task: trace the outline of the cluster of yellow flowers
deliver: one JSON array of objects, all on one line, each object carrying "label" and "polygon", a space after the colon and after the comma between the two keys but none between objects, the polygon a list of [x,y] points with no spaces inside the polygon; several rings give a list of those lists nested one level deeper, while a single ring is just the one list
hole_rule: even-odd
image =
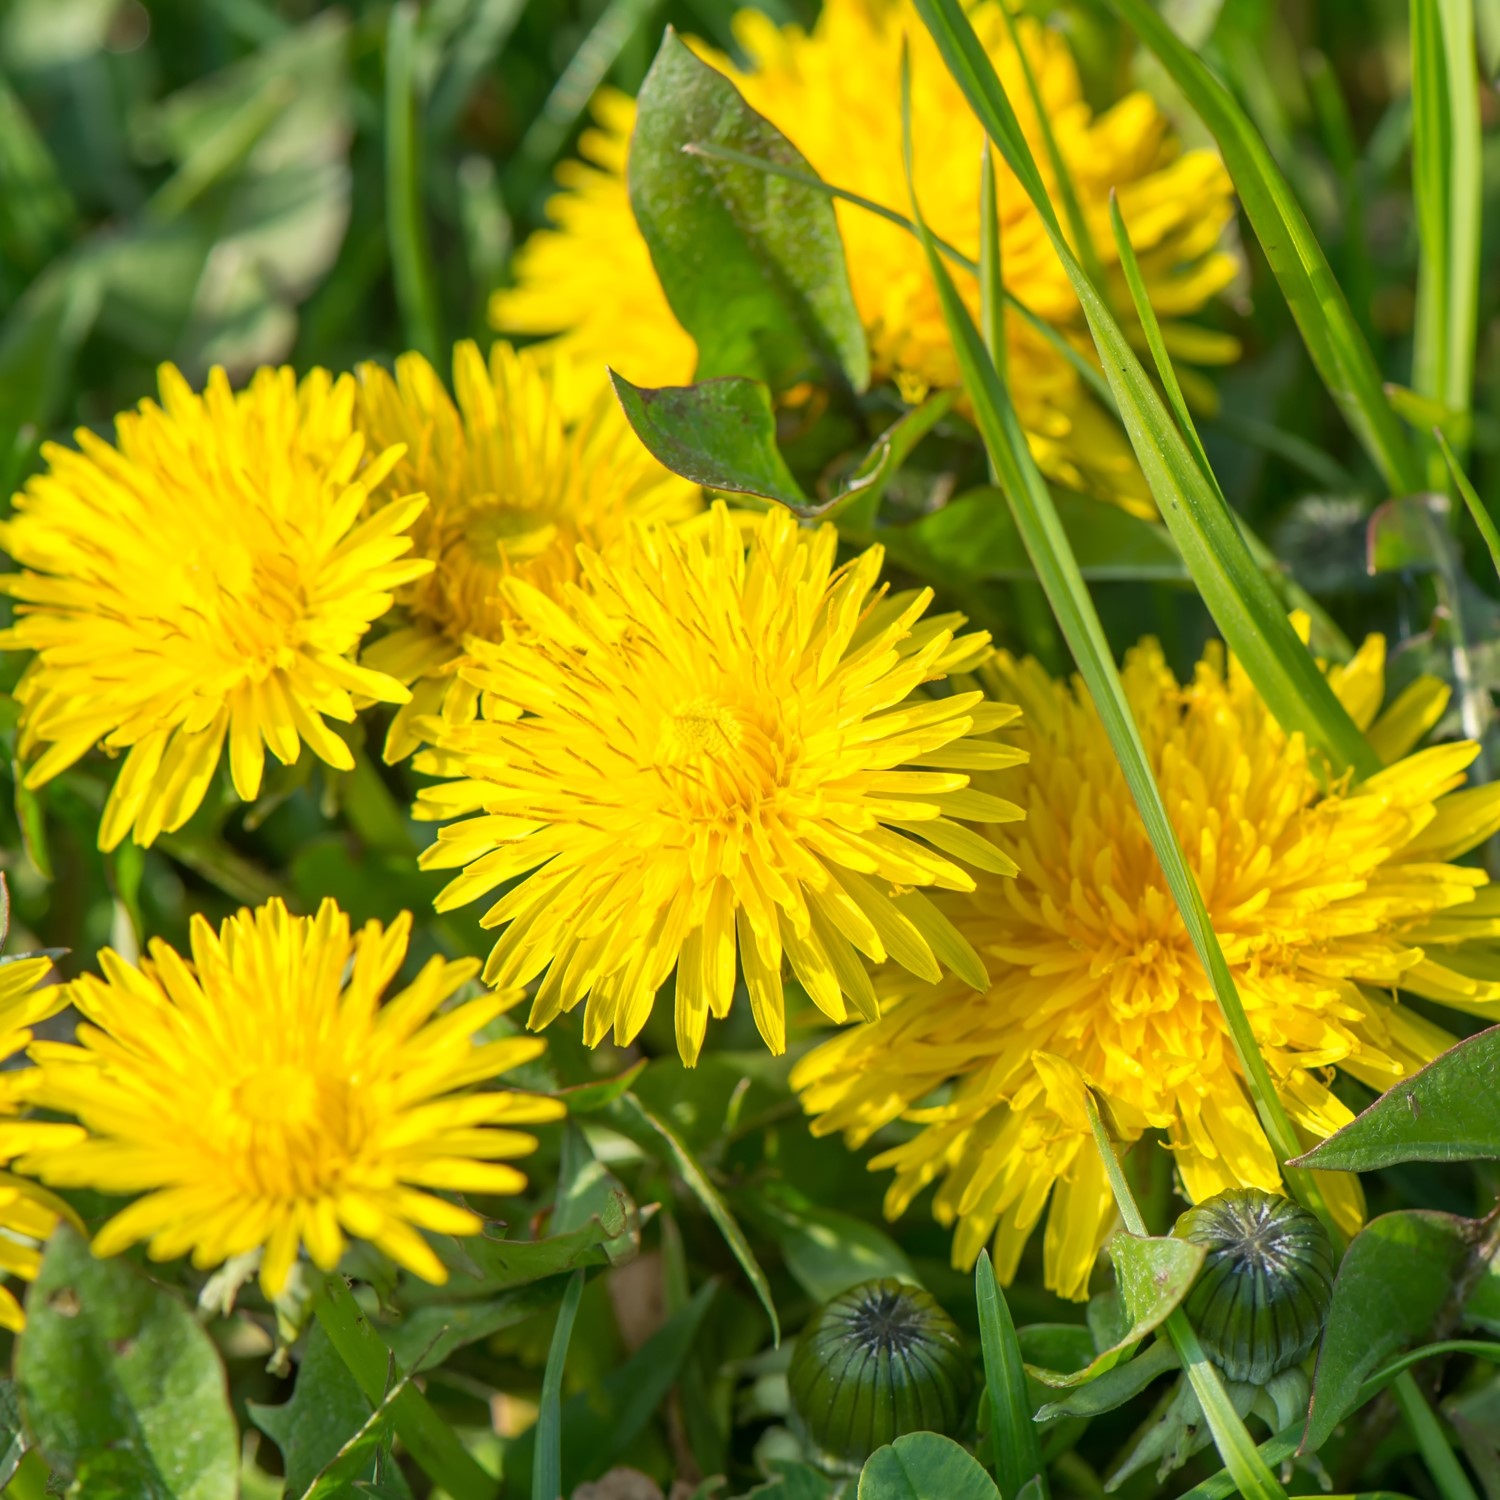
[{"label": "cluster of yellow flowers", "polygon": [[[929,1185],[962,1265],[990,1241],[1007,1277],[1050,1200],[1044,1252],[1049,1285],[1080,1297],[1114,1212],[1100,1163],[1062,1094],[1080,1077],[1099,1090],[1127,1135],[1163,1131],[1189,1195],[1280,1180],[1207,984],[1088,697],[883,581],[879,546],[840,563],[836,530],[703,499],[641,450],[596,374],[605,358],[644,382],[687,379],[693,351],[669,314],[629,215],[622,173],[629,105],[607,97],[599,135],[496,313],[509,327],[564,334],[559,346],[455,350],[452,392],[420,356],[342,376],[263,370],[239,393],[217,371],[198,394],[173,369],[109,442],[83,431],[77,451],[52,445],[0,533],[16,615],[0,646],[33,653],[17,691],[27,783],[38,786],[97,749],[124,757],[104,802],[100,847],[172,834],[205,802],[227,742],[230,786],[246,802],[260,795],[266,749],[286,765],[306,747],[337,771],[355,764],[345,726],[376,702],[393,705],[384,754],[430,776],[414,815],[442,824],[421,865],[455,871],[438,909],[491,899],[480,923],[499,932],[486,964],[433,958],[388,1000],[407,955],[410,917],[356,932],[331,902],[304,918],[275,903],[191,932],[191,962],[159,940],[136,965],[105,949],[99,976],[44,989],[45,958],[0,967],[0,1056],[27,1050],[33,1065],[3,1074],[0,1137],[0,1270],[33,1274],[38,1240],[70,1209],[46,1187],[92,1187],[134,1199],[96,1235],[100,1254],[134,1243],[208,1267],[258,1250],[264,1292],[280,1294],[301,1252],[330,1270],[354,1235],[432,1281],[445,1267],[421,1232],[474,1234],[481,1220],[440,1193],[514,1194],[532,1137],[510,1127],[559,1117],[556,1100],[485,1086],[542,1051],[541,1040],[485,1028],[529,992],[533,1030],[582,1004],[585,1041],[631,1043],[666,990],[687,1065],[741,991],[770,1050],[786,1050],[788,977],[840,1031],[800,1057],[792,1078],[819,1130],[882,1143],[893,1216]],[[1373,639],[1329,680],[1388,768],[1354,786],[1277,726],[1238,667],[1213,649],[1183,686],[1148,642],[1126,663],[1126,688],[1152,762],[1286,1108],[1310,1141],[1347,1121],[1331,1070],[1383,1087],[1432,1059],[1451,1038],[1393,996],[1397,987],[1479,1016],[1500,1011],[1500,901],[1480,871],[1451,862],[1500,828],[1500,787],[1462,788],[1473,745],[1414,749],[1442,712],[1443,690],[1423,681],[1383,706],[1383,642]],[[1164,313],[1192,311],[1233,272],[1218,245],[1230,198],[1216,159],[1177,151],[1143,97],[1093,117],[1062,39],[1023,19],[1020,38],[1092,225],[1115,184]],[[746,19],[744,91],[837,182],[896,200],[893,81],[907,12],[896,0],[829,0],[812,34]],[[908,392],[956,378],[928,285],[906,237],[840,208],[856,293],[881,371]],[[1138,474],[1053,347],[1012,326],[1029,431],[1054,474],[1144,505]],[[918,160],[936,229],[963,246],[977,238],[976,137],[941,66],[918,57]],[[1069,337],[1075,312],[1029,206],[1005,183],[1006,273],[1019,299]],[[1019,99],[1026,89],[998,7],[982,3],[974,19]],[[31,1028],[70,1002],[82,1018],[72,1044],[34,1040]],[[1329,1191],[1350,1219],[1362,1212],[1351,1177]],[[1223,353],[1178,327],[1179,350]]]}]

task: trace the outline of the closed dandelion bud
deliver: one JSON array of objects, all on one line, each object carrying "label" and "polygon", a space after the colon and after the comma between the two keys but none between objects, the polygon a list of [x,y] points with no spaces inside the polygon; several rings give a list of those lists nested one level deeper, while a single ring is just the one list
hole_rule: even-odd
[{"label": "closed dandelion bud", "polygon": [[1334,1251],[1326,1230],[1313,1214],[1290,1200],[1255,1188],[1238,1188],[1216,1195],[1181,1215],[1175,1233],[1208,1249],[1204,1266],[1184,1305],[1206,1353],[1229,1379],[1260,1384],[1304,1358],[1314,1345],[1330,1310],[1335,1269]]},{"label": "closed dandelion bud", "polygon": [[927,1430],[948,1434],[955,1432],[970,1391],[971,1371],[956,1325],[927,1292],[893,1279],[865,1282],[839,1295],[817,1312],[799,1337],[788,1375],[791,1401],[810,1437],[830,1455],[858,1462],[905,1433]]}]

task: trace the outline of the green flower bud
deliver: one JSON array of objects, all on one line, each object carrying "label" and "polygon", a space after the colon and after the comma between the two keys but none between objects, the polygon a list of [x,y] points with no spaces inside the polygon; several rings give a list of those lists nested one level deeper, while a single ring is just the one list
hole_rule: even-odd
[{"label": "green flower bud", "polygon": [[857,1463],[903,1434],[926,1429],[952,1436],[964,1411],[973,1377],[957,1326],[927,1292],[893,1279],[866,1282],[839,1295],[815,1314],[799,1336],[787,1377],[792,1405],[814,1442],[828,1453]]},{"label": "green flower bud", "polygon": [[1307,1356],[1326,1321],[1332,1297],[1336,1258],[1328,1234],[1315,1216],[1292,1201],[1251,1187],[1220,1193],[1182,1214],[1174,1233],[1208,1249],[1204,1266],[1184,1305],[1206,1353],[1229,1379],[1260,1384]]}]

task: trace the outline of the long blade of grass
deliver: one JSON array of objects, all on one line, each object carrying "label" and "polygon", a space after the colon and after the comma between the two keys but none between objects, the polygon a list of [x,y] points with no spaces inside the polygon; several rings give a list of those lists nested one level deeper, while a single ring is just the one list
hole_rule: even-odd
[{"label": "long blade of grass", "polygon": [[427,240],[420,184],[415,98],[415,50],[418,9],[413,0],[402,0],[392,8],[387,32],[385,98],[387,221],[397,301],[408,347],[436,362],[440,350],[439,311]]},{"label": "long blade of grass", "polygon": [[[1230,1400],[1216,1367],[1209,1361],[1181,1306],[1170,1314],[1162,1327],[1176,1350],[1207,1421],[1220,1455],[1245,1500],[1285,1500],[1285,1491],[1276,1480]],[[1084,1103],[1092,1133],[1127,1231],[1133,1235],[1146,1236],[1150,1233],[1139,1211],[1091,1094],[1085,1094]]]},{"label": "long blade of grass", "polygon": [[1417,1444],[1432,1480],[1443,1500],[1479,1500],[1477,1495],[1447,1440],[1438,1419],[1418,1387],[1412,1373],[1405,1371],[1394,1381],[1394,1397]]},{"label": "long blade of grass", "polygon": [[532,1471],[532,1500],[562,1500],[561,1457],[561,1392],[568,1348],[585,1278],[581,1269],[573,1273],[560,1306],[545,1367],[538,1413]]},{"label": "long blade of grass", "polygon": [[1500,575],[1500,531],[1461,467],[1452,449],[1440,430],[1435,428],[1433,435],[1440,452],[1448,466],[1455,484],[1484,540],[1497,574]]},{"label": "long blade of grass", "polygon": [[987,1249],[981,1251],[975,1269],[976,1300],[987,1394],[990,1410],[990,1434],[995,1476],[1003,1500],[1014,1500],[1035,1479],[1043,1500],[1049,1492],[1036,1426],[1032,1418],[1024,1364],[1011,1313],[996,1278]]},{"label": "long blade of grass", "polygon": [[1144,473],[1191,576],[1224,637],[1279,723],[1290,733],[1301,732],[1327,756],[1336,772],[1351,767],[1362,777],[1380,768],[1376,757],[1291,626],[1269,582],[1250,553],[1237,522],[1214,485],[1208,482],[1103,298],[1071,252],[1003,87],[959,0],[915,0],[919,12],[980,121],[1033,202],[1083,308],[1121,416]]},{"label": "long blade of grass", "polygon": [[1476,80],[1473,8],[1466,0],[1411,0],[1413,139],[1413,186],[1421,248],[1413,356],[1412,388],[1458,413],[1470,411],[1476,330],[1480,236],[1480,122]]},{"label": "long blade of grass", "polygon": [[[1197,886],[1157,786],[1107,640],[1047,486],[1036,465],[1007,390],[985,349],[978,331],[922,221],[913,186],[913,213],[980,430],[1024,544],[1106,731],[1182,919],[1212,985],[1255,1106],[1271,1146],[1280,1162],[1300,1153],[1298,1138],[1282,1107]],[[1327,1210],[1311,1174],[1286,1168],[1287,1179],[1303,1202],[1327,1219]]]},{"label": "long blade of grass", "polygon": [[1393,493],[1408,493],[1422,488],[1422,467],[1384,396],[1378,367],[1306,217],[1258,132],[1228,90],[1144,0],[1108,0],[1112,7],[1156,56],[1215,137],[1241,201],[1302,334],[1316,369]]}]

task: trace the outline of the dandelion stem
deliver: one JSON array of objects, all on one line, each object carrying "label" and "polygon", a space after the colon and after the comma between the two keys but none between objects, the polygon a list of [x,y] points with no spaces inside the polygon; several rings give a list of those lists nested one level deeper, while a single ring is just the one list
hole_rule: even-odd
[{"label": "dandelion stem", "polygon": [[[499,1490],[498,1480],[486,1472],[463,1446],[451,1427],[443,1420],[414,1385],[408,1384],[394,1399],[391,1406],[397,1434],[426,1474],[455,1500],[493,1500]],[[367,1399],[378,1406],[387,1393],[391,1354],[356,1302],[345,1279],[336,1272],[325,1277],[315,1304],[315,1315]]]}]

